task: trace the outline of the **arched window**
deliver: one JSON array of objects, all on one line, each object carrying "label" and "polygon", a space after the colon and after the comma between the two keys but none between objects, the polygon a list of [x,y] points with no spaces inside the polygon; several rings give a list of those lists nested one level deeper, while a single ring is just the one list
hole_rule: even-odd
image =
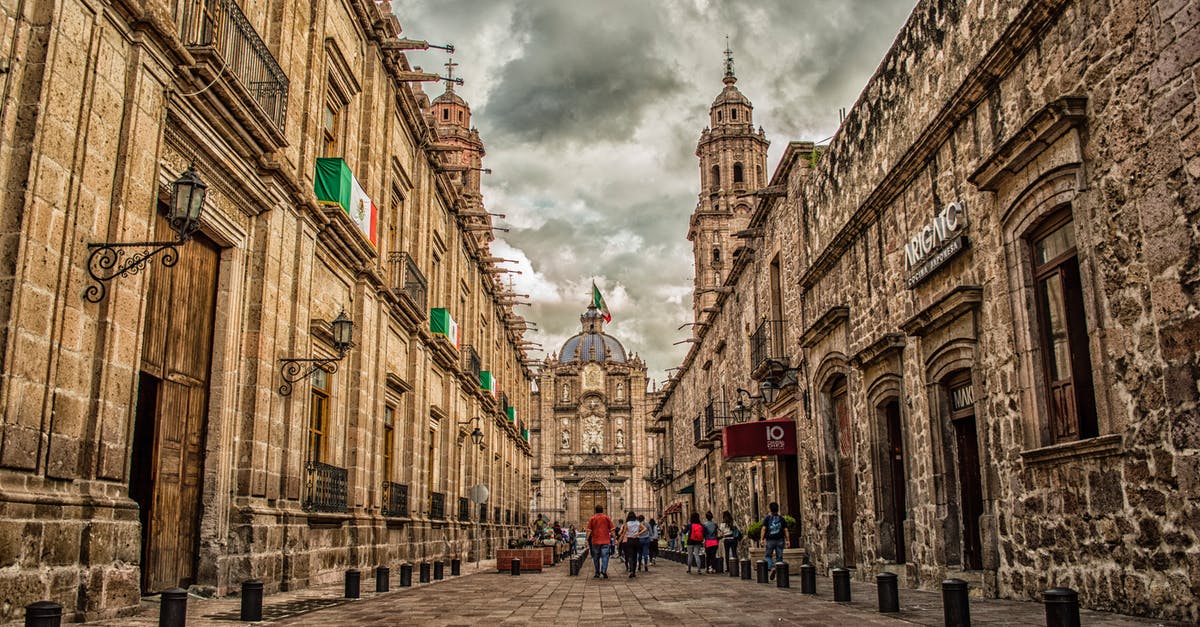
[{"label": "arched window", "polygon": [[449,116],[450,112],[448,108],[443,108],[442,112],[443,114],[442,116],[443,120],[449,120]]},{"label": "arched window", "polygon": [[720,189],[720,169],[719,165],[713,165],[711,171],[711,176],[710,185],[712,189]]},{"label": "arched window", "polygon": [[716,264],[721,262],[721,253],[720,248],[714,247],[711,252],[712,256],[712,263]]},{"label": "arched window", "polygon": [[722,113],[723,112],[719,111],[717,113],[717,120],[718,122],[722,121]]},{"label": "arched window", "polygon": [[464,115],[462,111],[459,111],[458,114],[458,121],[461,122],[463,121],[464,117]]},{"label": "arched window", "polygon": [[736,108],[731,110],[731,119],[733,120],[737,120],[737,110]]},{"label": "arched window", "polygon": [[743,168],[741,163],[735,163],[733,171],[733,183],[744,183]]}]

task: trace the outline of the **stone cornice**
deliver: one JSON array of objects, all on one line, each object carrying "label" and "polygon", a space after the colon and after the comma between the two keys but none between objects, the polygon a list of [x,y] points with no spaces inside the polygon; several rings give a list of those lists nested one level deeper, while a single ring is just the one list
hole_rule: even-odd
[{"label": "stone cornice", "polygon": [[851,357],[850,362],[855,368],[863,369],[892,354],[901,352],[905,345],[905,336],[898,333],[890,333],[884,335]]},{"label": "stone cornice", "polygon": [[943,295],[923,310],[905,322],[900,326],[907,336],[924,336],[952,321],[964,313],[979,306],[982,301],[983,288],[975,285],[960,285]]},{"label": "stone cornice", "polygon": [[1030,118],[1023,127],[998,149],[986,158],[978,168],[968,177],[968,181],[982,191],[996,191],[1008,177],[1018,172],[1060,137],[1071,129],[1082,125],[1086,119],[1086,96],[1067,96],[1049,103]]},{"label": "stone cornice", "polygon": [[834,330],[840,324],[848,320],[850,309],[846,306],[833,306],[817,319],[808,329],[803,332],[799,339],[800,346],[807,348],[811,347]]}]

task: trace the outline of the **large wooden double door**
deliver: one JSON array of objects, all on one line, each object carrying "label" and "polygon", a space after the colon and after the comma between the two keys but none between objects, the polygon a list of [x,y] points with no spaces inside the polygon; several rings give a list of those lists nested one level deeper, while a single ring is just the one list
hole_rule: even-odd
[{"label": "large wooden double door", "polygon": [[[147,593],[194,583],[197,557],[204,445],[219,254],[217,246],[201,235],[179,248],[179,258],[174,267],[150,266],[149,287],[130,476],[130,495],[139,505],[142,530],[141,588]],[[170,239],[172,234],[159,219],[158,239]]]},{"label": "large wooden double door", "polygon": [[581,486],[579,493],[579,524],[585,524],[595,512],[595,507],[598,505],[605,508],[605,512],[611,516],[614,514],[608,510],[608,496],[607,491],[602,484],[594,482],[590,482]]}]

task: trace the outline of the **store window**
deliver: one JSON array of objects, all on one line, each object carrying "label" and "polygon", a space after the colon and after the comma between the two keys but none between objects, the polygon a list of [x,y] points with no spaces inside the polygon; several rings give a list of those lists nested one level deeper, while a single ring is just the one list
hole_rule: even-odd
[{"label": "store window", "polygon": [[1098,436],[1098,431],[1087,328],[1073,222],[1068,209],[1050,218],[1030,236],[1036,310],[1034,335],[1042,363],[1042,390],[1048,410],[1049,432],[1051,444]]}]

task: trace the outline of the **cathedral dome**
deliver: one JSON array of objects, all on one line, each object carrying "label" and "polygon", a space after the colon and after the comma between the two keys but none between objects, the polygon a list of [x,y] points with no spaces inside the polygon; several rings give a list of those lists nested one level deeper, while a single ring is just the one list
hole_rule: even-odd
[{"label": "cathedral dome", "polygon": [[602,332],[603,326],[603,317],[594,306],[589,306],[587,311],[580,317],[584,332],[571,337],[564,343],[560,352],[559,362],[564,364],[571,363],[614,361],[618,363],[627,363],[625,348],[616,338]]},{"label": "cathedral dome", "polygon": [[712,108],[730,104],[739,104],[748,106],[752,106],[750,102],[740,91],[734,84],[726,84],[712,104]]},{"label": "cathedral dome", "polygon": [[447,89],[445,92],[433,100],[433,105],[442,104],[453,104],[463,106],[468,106],[465,100],[451,89]]}]

